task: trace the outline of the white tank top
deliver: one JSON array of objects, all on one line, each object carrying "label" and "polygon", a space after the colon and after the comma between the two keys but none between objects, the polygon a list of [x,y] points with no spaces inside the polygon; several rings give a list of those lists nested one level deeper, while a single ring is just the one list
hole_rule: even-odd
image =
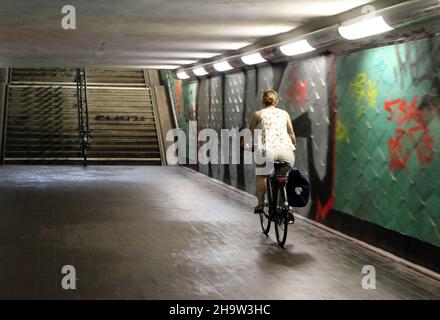
[{"label": "white tank top", "polygon": [[287,120],[290,117],[286,111],[280,109],[275,107],[271,108],[265,108],[260,111],[261,119],[259,127],[262,129],[261,137],[258,138],[257,147],[260,151],[265,150],[284,150],[288,149],[293,151],[296,149],[292,142],[287,130]]}]

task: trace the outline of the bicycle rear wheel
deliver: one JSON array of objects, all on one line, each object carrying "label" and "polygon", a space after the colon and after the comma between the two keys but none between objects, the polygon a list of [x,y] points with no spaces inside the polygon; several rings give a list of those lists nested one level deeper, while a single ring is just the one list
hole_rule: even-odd
[{"label": "bicycle rear wheel", "polygon": [[260,212],[260,221],[262,230],[265,235],[268,235],[271,226],[270,211],[270,200],[269,189],[269,185],[268,183],[266,190],[264,204],[264,208],[263,212]]},{"label": "bicycle rear wheel", "polygon": [[277,202],[274,222],[275,226],[275,231],[278,244],[280,247],[284,247],[287,237],[288,228],[287,209],[284,205],[285,199],[285,195],[284,191],[281,187],[277,192]]}]

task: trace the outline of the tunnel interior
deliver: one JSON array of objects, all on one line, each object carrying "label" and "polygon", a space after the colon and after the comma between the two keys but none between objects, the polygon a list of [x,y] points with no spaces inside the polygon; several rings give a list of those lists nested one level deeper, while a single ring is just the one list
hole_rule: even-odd
[{"label": "tunnel interior", "polygon": [[[44,0],[15,2],[0,0],[0,240],[0,299],[440,299],[440,118],[440,6],[437,1],[274,1],[270,7],[266,1],[161,1],[139,0],[127,5],[111,0],[106,5],[79,0],[68,6],[56,6]],[[289,226],[286,246],[279,249],[272,230],[268,236],[261,233],[259,216],[252,214],[256,203],[256,163],[244,163],[243,147],[237,164],[232,158],[234,146],[221,139],[211,146],[208,164],[197,158],[207,140],[201,136],[208,131],[221,138],[223,132],[247,130],[256,112],[262,108],[262,95],[267,89],[278,92],[278,108],[288,113],[296,135],[295,166],[311,185],[307,205],[295,209],[295,223]],[[62,286],[62,266],[73,266],[78,275],[78,288],[67,290]],[[363,286],[364,269],[372,266],[379,277],[373,291]],[[350,26],[365,23],[371,19],[374,24],[348,32]],[[225,162],[212,160],[227,151]],[[383,22],[388,29],[373,33]],[[179,156],[179,163],[171,162],[171,154]],[[186,144],[171,153],[171,147]]]}]

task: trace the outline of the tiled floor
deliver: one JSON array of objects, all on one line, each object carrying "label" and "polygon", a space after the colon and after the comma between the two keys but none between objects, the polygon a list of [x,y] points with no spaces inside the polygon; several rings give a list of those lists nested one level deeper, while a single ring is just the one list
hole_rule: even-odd
[{"label": "tiled floor", "polygon": [[[268,239],[260,232],[259,217],[250,213],[254,198],[236,192],[205,177],[182,168],[162,167],[95,166],[86,168],[61,166],[0,166],[0,298],[144,299],[431,299],[440,299],[440,283],[301,220],[290,229],[286,249],[282,250],[275,245],[273,231]],[[76,290],[64,290],[61,286],[63,275],[60,271],[64,265],[74,265],[78,281]],[[361,285],[363,275],[360,271],[365,264],[376,267],[376,290],[364,290]]]}]

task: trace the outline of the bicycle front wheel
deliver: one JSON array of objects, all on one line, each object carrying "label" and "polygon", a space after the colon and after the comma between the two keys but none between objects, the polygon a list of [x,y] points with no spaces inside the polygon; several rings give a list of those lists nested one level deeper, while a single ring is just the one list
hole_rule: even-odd
[{"label": "bicycle front wheel", "polygon": [[287,212],[288,208],[285,208],[284,201],[285,203],[285,194],[283,188],[279,188],[277,194],[277,203],[275,217],[275,231],[278,244],[280,247],[284,247],[287,237],[288,225]]}]

